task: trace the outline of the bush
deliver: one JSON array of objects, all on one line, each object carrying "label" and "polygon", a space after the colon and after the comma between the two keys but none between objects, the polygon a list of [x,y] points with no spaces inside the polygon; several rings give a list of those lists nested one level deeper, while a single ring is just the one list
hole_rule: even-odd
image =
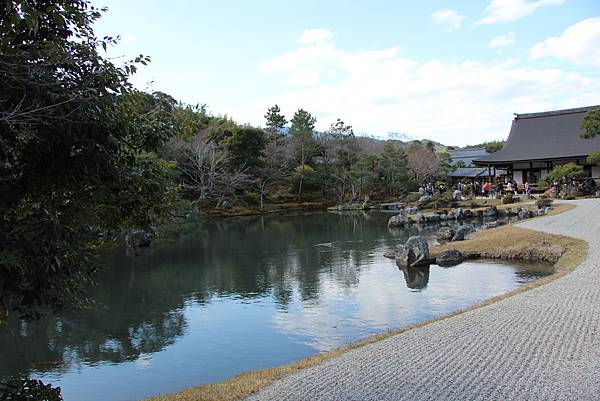
[{"label": "bush", "polygon": [[511,204],[515,202],[515,199],[514,199],[512,194],[508,193],[510,194],[505,195],[502,199],[502,204]]},{"label": "bush", "polygon": [[543,209],[552,205],[553,201],[552,199],[545,197],[541,197],[536,201],[536,205],[538,209]]},{"label": "bush", "polygon": [[0,384],[0,401],[63,401],[61,393],[60,387],[54,388],[49,384],[44,384],[42,381],[25,378],[16,378],[4,383]]}]

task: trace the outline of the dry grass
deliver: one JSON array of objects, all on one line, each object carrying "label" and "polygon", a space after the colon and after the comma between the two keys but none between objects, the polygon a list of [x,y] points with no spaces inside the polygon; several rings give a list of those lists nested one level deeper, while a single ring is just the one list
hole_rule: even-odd
[{"label": "dry grass", "polygon": [[[380,341],[386,338],[427,325],[433,322],[447,319],[494,303],[511,296],[545,284],[567,274],[575,269],[586,257],[588,244],[584,241],[558,235],[547,234],[508,225],[489,230],[477,232],[473,239],[457,243],[453,243],[433,248],[432,253],[438,253],[445,249],[454,248],[466,252],[476,252],[490,255],[507,256],[509,251],[525,255],[532,248],[545,248],[558,245],[565,251],[555,265],[557,269],[555,273],[524,285],[512,291],[461,311],[373,336],[356,343],[350,344],[331,351],[319,354],[288,365],[267,369],[242,373],[226,381],[189,388],[177,393],[155,396],[145,401],[232,401],[241,399],[257,392],[280,378],[302,369],[317,365],[357,348]],[[562,204],[555,207],[553,215],[576,207]]]}]

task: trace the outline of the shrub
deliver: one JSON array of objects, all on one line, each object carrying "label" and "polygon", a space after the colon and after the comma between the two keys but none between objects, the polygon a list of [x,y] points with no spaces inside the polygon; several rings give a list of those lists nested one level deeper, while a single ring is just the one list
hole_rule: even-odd
[{"label": "shrub", "polygon": [[536,201],[536,205],[538,209],[542,209],[548,207],[549,207],[552,205],[553,201],[552,199],[545,197],[541,197]]},{"label": "shrub", "polygon": [[45,384],[41,381],[20,377],[1,384],[0,385],[0,401],[63,401],[61,393],[60,387],[53,388],[50,384]]},{"label": "shrub", "polygon": [[512,194],[508,193],[510,194],[505,195],[502,199],[502,204],[511,204],[515,202],[515,199],[514,199]]}]

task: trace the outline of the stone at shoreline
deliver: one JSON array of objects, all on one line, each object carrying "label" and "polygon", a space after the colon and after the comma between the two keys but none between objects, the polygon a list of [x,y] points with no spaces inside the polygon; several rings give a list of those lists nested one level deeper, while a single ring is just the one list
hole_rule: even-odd
[{"label": "stone at shoreline", "polygon": [[132,248],[141,247],[149,247],[151,243],[151,237],[149,233],[145,231],[141,230],[128,230],[125,236],[125,242],[127,246]]},{"label": "stone at shoreline", "polygon": [[413,215],[419,212],[419,208],[417,207],[408,207],[404,209],[404,210],[407,215]]},{"label": "stone at shoreline", "polygon": [[388,227],[403,227],[413,222],[411,217],[410,217],[406,214],[404,210],[401,210],[399,214],[397,215],[392,216],[388,221]]},{"label": "stone at shoreline", "polygon": [[443,251],[443,252],[436,256],[436,265],[443,267],[448,267],[455,266],[461,263],[466,259],[463,253],[458,250],[454,249]]},{"label": "stone at shoreline", "polygon": [[466,240],[465,239],[465,238],[472,230],[473,229],[469,226],[460,226],[456,231],[452,239],[453,242]]},{"label": "stone at shoreline", "polygon": [[401,268],[413,267],[427,262],[430,260],[429,247],[426,239],[419,236],[412,236],[407,241],[403,248],[396,257],[396,263]]},{"label": "stone at shoreline", "polygon": [[438,240],[445,241],[451,241],[455,234],[455,232],[452,228],[448,227],[441,227],[436,236]]},{"label": "stone at shoreline", "polygon": [[491,206],[484,209],[483,213],[483,217],[495,217],[498,215],[498,211],[496,207],[495,206]]},{"label": "stone at shoreline", "polygon": [[419,198],[418,203],[420,205],[426,205],[432,202],[433,198],[432,197],[428,195],[424,195]]},{"label": "stone at shoreline", "polygon": [[396,251],[392,251],[394,250],[390,251],[386,251],[383,255],[385,257],[391,259],[395,259],[397,255]]}]

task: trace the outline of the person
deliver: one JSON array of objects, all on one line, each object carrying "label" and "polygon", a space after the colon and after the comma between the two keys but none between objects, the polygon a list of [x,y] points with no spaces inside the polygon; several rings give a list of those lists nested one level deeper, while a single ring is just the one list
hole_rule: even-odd
[{"label": "person", "polygon": [[486,181],[485,181],[482,187],[482,196],[487,197],[489,194],[490,186],[488,182]]},{"label": "person", "polygon": [[512,193],[513,191],[513,186],[511,181],[509,180],[507,184],[506,192],[508,193]]},{"label": "person", "polygon": [[524,187],[525,196],[529,198],[531,195],[531,190],[530,186],[528,182],[525,182]]},{"label": "person", "polygon": [[420,186],[418,191],[421,197],[422,196],[425,194],[425,188],[424,190],[423,186]]}]

